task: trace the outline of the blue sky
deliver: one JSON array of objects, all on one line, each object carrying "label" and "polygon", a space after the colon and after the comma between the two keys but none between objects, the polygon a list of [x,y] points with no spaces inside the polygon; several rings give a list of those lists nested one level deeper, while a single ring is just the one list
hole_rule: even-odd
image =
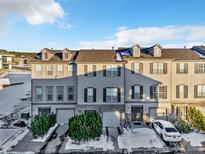
[{"label": "blue sky", "polygon": [[161,44],[166,47],[176,47],[191,46],[195,44],[205,44],[205,23],[204,16],[205,0],[145,0],[62,0],[0,0],[0,48],[11,50],[24,51],[39,51],[45,47],[57,49],[68,48],[72,49],[87,48],[109,48],[123,46],[131,46],[137,43],[143,46],[148,46],[157,43]]}]

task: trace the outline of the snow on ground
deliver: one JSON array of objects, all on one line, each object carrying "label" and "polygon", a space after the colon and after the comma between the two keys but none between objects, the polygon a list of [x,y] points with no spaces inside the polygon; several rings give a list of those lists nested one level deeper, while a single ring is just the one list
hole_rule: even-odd
[{"label": "snow on ground", "polygon": [[[2,150],[0,152],[6,152],[6,151],[11,149],[13,145],[14,147],[29,131],[28,129],[22,130],[24,129],[6,129],[5,128],[4,133],[7,132],[9,132],[3,135],[1,134],[0,136],[3,137],[3,136],[5,137],[7,141],[5,143],[5,140],[2,146],[1,144],[1,148]],[[10,133],[9,135],[7,134]]]},{"label": "snow on ground", "polygon": [[186,141],[191,143],[189,144],[192,146],[202,146],[202,144],[200,143],[205,142],[205,134],[194,132],[191,133],[187,134],[182,134],[182,138]]},{"label": "snow on ground", "polygon": [[153,129],[147,128],[137,128],[130,131],[124,131],[124,134],[118,136],[118,144],[120,149],[126,149],[130,152],[133,150],[131,149],[142,148],[164,148],[165,144],[164,143],[156,134]]},{"label": "snow on ground", "polygon": [[85,150],[94,149],[102,148],[105,151],[109,150],[113,150],[114,149],[113,142],[112,143],[111,138],[108,138],[108,140],[107,140],[107,136],[103,135],[100,135],[102,136],[98,139],[100,140],[92,140],[84,142],[85,143],[75,144],[68,136],[67,142],[65,148],[65,150],[81,149]]},{"label": "snow on ground", "polygon": [[50,128],[46,135],[45,135],[42,137],[40,137],[36,139],[32,139],[32,142],[45,142],[55,130],[58,126],[58,124],[55,124],[54,126]]},{"label": "snow on ground", "polygon": [[18,108],[21,109],[19,106],[25,105],[23,107],[29,106],[28,103],[26,104],[20,101],[19,99],[21,98],[25,98],[27,93],[30,91],[31,91],[31,75],[29,74],[9,74],[5,76],[5,77],[10,79],[11,83],[22,82],[24,82],[24,84],[16,85],[7,87],[0,90],[0,115],[10,114],[10,113],[14,112],[14,111],[17,107],[14,106],[18,106]]}]

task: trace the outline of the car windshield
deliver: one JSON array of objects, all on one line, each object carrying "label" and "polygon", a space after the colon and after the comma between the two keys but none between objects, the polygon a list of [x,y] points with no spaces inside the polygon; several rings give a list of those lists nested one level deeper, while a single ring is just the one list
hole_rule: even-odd
[{"label": "car windshield", "polygon": [[177,132],[177,130],[175,128],[171,127],[167,127],[165,128],[166,132]]}]

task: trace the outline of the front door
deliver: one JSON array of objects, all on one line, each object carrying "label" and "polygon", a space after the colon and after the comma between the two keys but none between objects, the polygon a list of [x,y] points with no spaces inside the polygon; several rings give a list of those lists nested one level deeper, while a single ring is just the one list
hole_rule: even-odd
[{"label": "front door", "polygon": [[132,107],[132,112],[131,110],[132,114],[131,119],[133,121],[143,121],[143,107]]}]

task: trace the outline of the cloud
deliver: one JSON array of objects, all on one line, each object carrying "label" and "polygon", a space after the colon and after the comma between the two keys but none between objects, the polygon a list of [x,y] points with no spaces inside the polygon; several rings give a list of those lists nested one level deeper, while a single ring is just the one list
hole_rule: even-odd
[{"label": "cloud", "polygon": [[130,46],[135,44],[139,44],[143,46],[147,46],[159,43],[166,46],[166,45],[171,44],[176,46],[177,44],[182,45],[191,44],[196,43],[197,44],[205,42],[205,26],[181,26],[169,25],[171,26],[157,27],[141,27],[130,29],[126,27],[119,27],[114,35],[110,37],[111,39],[107,38],[97,41],[80,41],[79,43],[82,49],[83,48],[111,48],[112,46],[116,47],[123,46]]},{"label": "cloud", "polygon": [[51,24],[55,23],[58,18],[63,19],[64,15],[64,11],[59,3],[55,2],[55,0],[0,0],[0,17],[2,18],[9,15],[16,15],[24,17],[31,25],[38,25],[47,23]]},{"label": "cloud", "polygon": [[74,28],[74,25],[63,22],[60,22],[57,24],[60,29],[70,29]]}]

